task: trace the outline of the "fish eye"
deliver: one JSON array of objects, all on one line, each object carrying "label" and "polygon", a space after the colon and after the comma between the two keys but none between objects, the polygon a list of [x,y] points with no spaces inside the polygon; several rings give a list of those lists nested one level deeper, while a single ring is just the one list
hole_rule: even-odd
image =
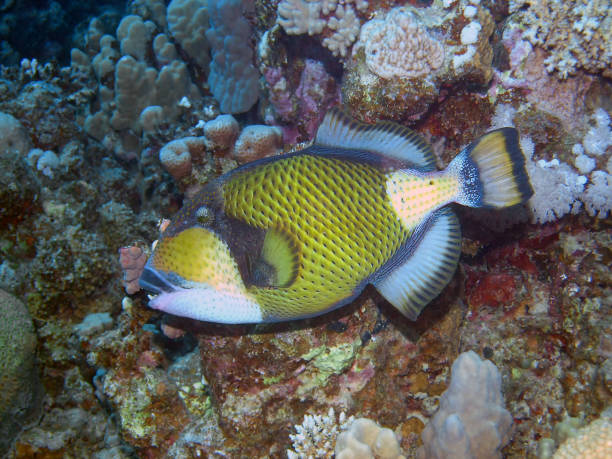
[{"label": "fish eye", "polygon": [[201,206],[203,207],[198,208],[195,213],[196,220],[202,225],[206,225],[211,223],[213,218],[213,217],[211,210],[207,207],[205,206]]}]

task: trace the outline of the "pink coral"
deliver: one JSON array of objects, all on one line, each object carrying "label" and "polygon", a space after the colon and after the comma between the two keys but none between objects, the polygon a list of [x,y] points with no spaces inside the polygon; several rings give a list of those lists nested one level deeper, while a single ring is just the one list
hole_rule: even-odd
[{"label": "pink coral", "polygon": [[340,92],[334,78],[326,70],[322,62],[306,58],[297,87],[292,87],[290,82],[295,80],[284,74],[288,69],[277,67],[266,68],[263,73],[268,87],[270,101],[275,113],[266,117],[266,123],[282,125],[284,143],[295,144],[299,139],[304,140],[312,138],[326,111],[339,102]]},{"label": "pink coral", "polygon": [[268,84],[270,93],[269,98],[280,120],[287,121],[294,115],[294,106],[291,98],[291,94],[289,90],[287,81],[283,75],[281,68],[267,68],[264,72],[265,79]]},{"label": "pink coral", "polygon": [[325,113],[326,109],[336,104],[339,97],[338,90],[334,93],[328,92],[329,80],[331,77],[326,71],[322,63],[318,61],[307,59],[301,76],[299,85],[296,91],[296,95],[299,99],[299,118],[305,120],[305,128],[309,138],[313,137],[315,132]]},{"label": "pink coral", "polygon": [[123,281],[125,289],[128,294],[134,294],[140,290],[140,286],[138,281],[148,258],[143,249],[137,246],[128,246],[119,249],[119,262],[123,271]]}]

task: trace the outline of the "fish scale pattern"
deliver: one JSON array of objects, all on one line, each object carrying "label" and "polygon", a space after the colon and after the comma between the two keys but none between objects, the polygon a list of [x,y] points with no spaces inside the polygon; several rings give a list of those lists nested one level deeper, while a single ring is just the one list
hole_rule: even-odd
[{"label": "fish scale pattern", "polygon": [[276,318],[309,316],[320,312],[323,304],[328,310],[351,299],[364,280],[373,274],[391,258],[410,235],[398,219],[387,198],[384,173],[374,167],[365,163],[314,155],[303,154],[260,165],[255,169],[233,175],[224,185],[223,190],[226,214],[257,228],[278,230],[287,234],[297,242],[298,273],[294,282],[283,288],[249,287],[249,291],[259,302],[265,315]]}]

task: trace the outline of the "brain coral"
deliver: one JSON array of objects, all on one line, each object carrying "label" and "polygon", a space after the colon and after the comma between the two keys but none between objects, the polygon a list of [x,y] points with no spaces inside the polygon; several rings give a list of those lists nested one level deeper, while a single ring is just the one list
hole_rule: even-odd
[{"label": "brain coral", "polygon": [[364,46],[367,67],[374,73],[384,78],[403,77],[415,78],[427,75],[441,67],[444,61],[444,47],[440,42],[431,36],[416,16],[410,10],[399,8],[390,10],[388,14],[380,18],[376,18],[368,22],[362,27],[357,47]]},{"label": "brain coral", "polygon": [[27,310],[23,303],[5,291],[0,290],[0,456],[9,449],[14,438],[25,424],[36,414],[41,392],[35,362],[36,337],[31,319]]}]

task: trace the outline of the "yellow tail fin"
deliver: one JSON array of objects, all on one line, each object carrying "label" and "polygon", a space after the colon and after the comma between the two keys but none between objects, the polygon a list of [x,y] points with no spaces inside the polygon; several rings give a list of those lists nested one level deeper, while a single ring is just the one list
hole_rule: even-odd
[{"label": "yellow tail fin", "polygon": [[513,128],[502,128],[485,134],[462,151],[449,165],[447,171],[456,175],[461,187],[457,202],[466,206],[475,207],[502,208],[515,205],[527,201],[533,193],[525,167],[525,158],[520,148],[518,132]]}]

